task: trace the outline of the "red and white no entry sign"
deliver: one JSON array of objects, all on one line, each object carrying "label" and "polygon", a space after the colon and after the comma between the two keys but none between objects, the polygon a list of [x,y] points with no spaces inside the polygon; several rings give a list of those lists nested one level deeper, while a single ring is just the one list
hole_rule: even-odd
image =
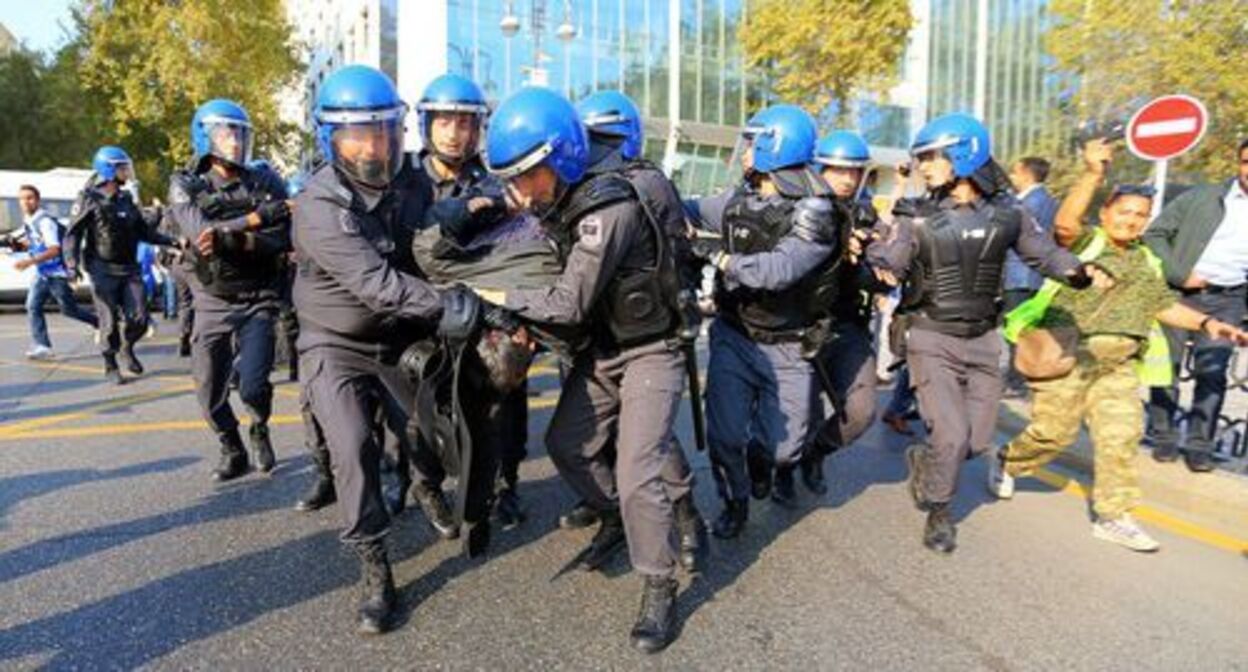
[{"label": "red and white no entry sign", "polygon": [[1129,148],[1137,157],[1152,161],[1162,161],[1179,156],[1193,148],[1201,139],[1206,131],[1208,118],[1204,105],[1197,99],[1184,95],[1168,95],[1153,100],[1134,114],[1129,123],[1126,134]]}]

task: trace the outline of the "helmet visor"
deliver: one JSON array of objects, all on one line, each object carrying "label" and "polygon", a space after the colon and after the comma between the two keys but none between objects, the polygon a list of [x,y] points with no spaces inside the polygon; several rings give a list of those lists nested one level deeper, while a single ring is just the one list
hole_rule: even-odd
[{"label": "helmet visor", "polygon": [[208,117],[202,123],[205,134],[209,142],[209,154],[235,166],[245,165],[251,159],[252,141],[252,130],[250,125],[240,120],[220,117]]},{"label": "helmet visor", "polygon": [[754,173],[754,145],[759,129],[748,127],[736,139],[732,153],[729,159],[728,172],[730,183],[734,183]]},{"label": "helmet visor", "polygon": [[131,163],[127,161],[116,162],[111,164],[113,168],[114,178],[117,182],[122,183],[129,181],[133,178],[133,168]]},{"label": "helmet visor", "polygon": [[332,132],[331,141],[334,164],[355,181],[371,187],[384,187],[389,185],[401,168],[403,155],[403,127],[399,118],[376,121],[338,125]]}]

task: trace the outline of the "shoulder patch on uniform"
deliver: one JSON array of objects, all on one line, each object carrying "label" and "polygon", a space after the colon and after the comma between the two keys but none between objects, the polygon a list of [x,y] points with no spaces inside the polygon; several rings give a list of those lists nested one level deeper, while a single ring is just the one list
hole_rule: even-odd
[{"label": "shoulder patch on uniform", "polygon": [[593,249],[597,249],[602,245],[603,239],[602,222],[600,217],[596,215],[591,215],[582,219],[578,224],[578,237],[580,242],[586,247]]},{"label": "shoulder patch on uniform", "polygon": [[77,217],[80,213],[82,209],[81,201],[76,201],[73,205],[70,213],[71,217]]}]

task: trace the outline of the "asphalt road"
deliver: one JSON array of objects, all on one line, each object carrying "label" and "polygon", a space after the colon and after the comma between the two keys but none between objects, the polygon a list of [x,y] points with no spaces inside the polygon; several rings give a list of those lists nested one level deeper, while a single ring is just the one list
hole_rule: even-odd
[{"label": "asphalt road", "polygon": [[[1248,669],[1248,558],[1161,529],[1162,552],[1145,557],[1091,538],[1085,502],[1035,480],[1020,481],[1020,493],[1011,503],[991,503],[983,490],[984,465],[967,465],[957,508],[961,548],[951,557],[937,557],[919,545],[922,517],[910,504],[902,481],[904,440],[878,429],[828,463],[832,491],[819,501],[806,493],[798,512],[756,502],[745,537],[713,546],[712,570],[696,583],[682,577],[682,636],[667,652],[650,658],[632,651],[626,637],[638,604],[639,584],[622,557],[604,574],[572,573],[552,583],[551,577],[591,536],[556,529],[555,519],[574,499],[544,454],[540,440],[554,400],[555,376],[539,373],[522,491],[529,518],[521,528],[498,534],[492,554],[480,561],[462,560],[455,543],[437,542],[418,511],[400,517],[391,536],[404,616],[396,633],[368,640],[353,633],[356,563],[337,543],[338,511],[298,514],[290,507],[313,476],[300,442],[295,385],[279,384],[273,435],[281,461],[273,477],[251,476],[221,487],[208,480],[216,449],[196,410],[187,361],[177,359],[171,339],[159,336],[139,348],[150,373],[120,389],[105,385],[86,330],[54,316],[53,338],[61,357],[54,363],[25,363],[26,331],[22,315],[0,316],[0,667],[7,669],[163,668],[168,669],[585,669],[659,667],[682,669],[1056,669],[1209,670]],[[697,455],[698,501],[707,517],[717,510],[706,458]]]}]

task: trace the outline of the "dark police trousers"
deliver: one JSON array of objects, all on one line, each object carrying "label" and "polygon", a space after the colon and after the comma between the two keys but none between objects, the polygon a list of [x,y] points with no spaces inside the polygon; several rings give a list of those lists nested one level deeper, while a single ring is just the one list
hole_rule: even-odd
[{"label": "dark police trousers", "polygon": [[134,346],[146,332],[149,320],[144,287],[137,270],[133,273],[124,276],[97,272],[90,273],[93,301],[99,324],[100,338],[99,346],[101,354],[107,357],[115,355],[122,345]]},{"label": "dark police trousers", "polygon": [[[673,451],[680,451],[673,427],[685,388],[684,355],[661,340],[604,358],[585,352],[576,359],[565,380],[546,435],[548,451],[560,473],[580,497],[596,509],[605,510],[616,506],[611,490],[614,483],[625,528],[631,563],[635,570],[647,576],[671,576],[679,556],[672,502],[688,492],[689,482],[671,482],[667,467]],[[613,471],[608,457],[613,438],[616,453]]]},{"label": "dark police trousers", "polygon": [[174,264],[170,269],[170,275],[175,285],[177,301],[179,336],[189,341],[193,337],[194,314],[193,293],[186,277],[186,272],[180,264]]},{"label": "dark police trousers", "polygon": [[862,435],[874,421],[877,403],[877,364],[872,335],[867,327],[859,323],[846,321],[834,326],[831,339],[820,352],[819,356],[830,381],[817,380],[821,388],[830,382],[839,404],[836,415],[825,420],[822,405],[815,404],[817,433],[814,441],[825,450],[846,447]]},{"label": "dark police trousers", "polygon": [[322,345],[301,352],[301,381],[315,421],[329,448],[333,474],[344,525],[341,539],[346,543],[361,543],[378,539],[388,532],[389,516],[382,497],[380,464],[383,448],[374,424],[379,411],[383,413],[389,434],[400,438],[401,450],[408,450],[406,431],[409,410],[413,405],[414,387],[394,363],[384,363],[375,358],[344,348]]},{"label": "dark police trousers", "polygon": [[248,302],[232,302],[205,292],[198,292],[195,297],[196,312],[192,340],[192,372],[197,384],[197,399],[211,429],[219,435],[236,430],[238,421],[229,402],[229,383],[232,372],[237,368],[239,396],[255,424],[267,424],[271,413],[273,390],[268,378],[274,362],[274,327],[277,310],[275,300],[265,299]]},{"label": "dark police trousers", "polygon": [[968,458],[986,452],[992,445],[1002,388],[999,360],[1002,338],[995,328],[977,337],[967,338],[944,334],[924,328],[911,327],[905,349],[912,383],[919,402],[919,410],[928,433],[927,445],[922,454],[924,477],[920,485],[924,500],[931,503],[948,503],[956,492],[959,469]]},{"label": "dark police trousers", "polygon": [[753,437],[771,453],[767,457],[777,465],[790,466],[797,463],[810,436],[812,410],[819,398],[812,365],[801,356],[802,344],[796,341],[771,344],[757,343],[720,317],[710,327],[710,355],[707,374],[706,397],[707,435],[717,490],[724,500],[740,501],[749,498],[750,481],[747,465],[747,446]]}]

